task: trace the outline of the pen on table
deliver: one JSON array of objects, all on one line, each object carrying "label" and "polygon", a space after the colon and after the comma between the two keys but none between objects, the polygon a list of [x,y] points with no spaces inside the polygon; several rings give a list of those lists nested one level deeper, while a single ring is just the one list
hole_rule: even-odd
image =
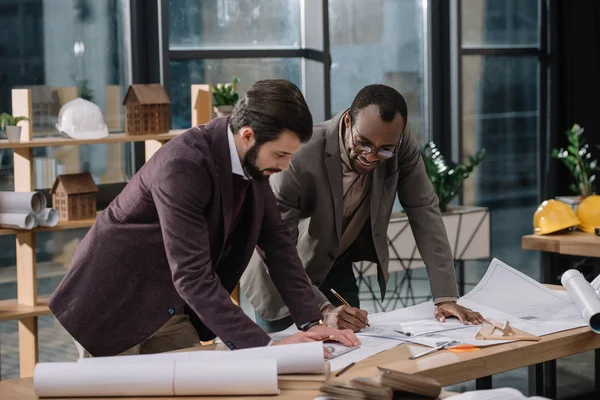
[{"label": "pen on table", "polygon": [[355,365],[355,362],[353,362],[351,363],[335,374],[336,377],[338,377],[345,372]]},{"label": "pen on table", "polygon": [[412,333],[408,332],[398,331],[400,330],[394,330],[395,332],[405,336],[412,336]]},{"label": "pen on table", "polygon": [[[341,302],[350,307],[352,307],[347,301],[332,288],[330,290]],[[370,327],[370,326],[368,322],[365,322],[366,326]],[[362,320],[361,322],[363,322]]]},{"label": "pen on table", "polygon": [[454,344],[454,341],[448,341],[421,353],[416,354],[409,357],[410,361],[432,353],[440,350],[443,349],[447,346]]}]

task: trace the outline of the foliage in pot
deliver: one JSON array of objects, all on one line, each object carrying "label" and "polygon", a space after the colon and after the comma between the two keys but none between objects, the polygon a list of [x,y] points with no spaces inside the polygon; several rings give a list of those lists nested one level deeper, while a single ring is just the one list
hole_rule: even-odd
[{"label": "foliage in pot", "polygon": [[569,143],[566,149],[562,148],[552,150],[552,157],[561,161],[569,170],[573,177],[575,182],[569,185],[569,189],[583,197],[585,197],[595,193],[595,172],[597,169],[597,160],[592,157],[589,146],[586,142],[584,135],[584,128],[575,123],[572,127],[565,132]]},{"label": "foliage in pot", "polygon": [[7,113],[4,113],[0,114],[0,130],[4,130],[9,126],[17,126],[18,123],[22,121],[28,121],[30,120],[26,117],[22,116],[18,116],[14,117],[11,115]]},{"label": "foliage in pot", "polygon": [[212,87],[213,101],[214,101],[213,105],[216,107],[223,106],[235,106],[239,98],[239,95],[237,91],[237,86],[240,80],[237,76],[234,76],[231,84],[224,84]]},{"label": "foliage in pot", "polygon": [[451,166],[445,159],[432,140],[422,148],[421,152],[427,174],[434,187],[435,192],[439,199],[440,212],[444,212],[448,211],[448,205],[456,196],[462,184],[485,157],[485,149],[481,149],[473,156],[469,156],[468,163]]}]

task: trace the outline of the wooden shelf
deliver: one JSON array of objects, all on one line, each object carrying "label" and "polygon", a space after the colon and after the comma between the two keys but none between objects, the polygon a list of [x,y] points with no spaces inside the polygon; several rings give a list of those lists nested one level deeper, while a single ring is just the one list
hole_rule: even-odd
[{"label": "wooden shelf", "polygon": [[172,139],[186,130],[173,130],[168,133],[159,134],[137,135],[129,135],[124,133],[110,134],[106,137],[101,139],[96,139],[86,140],[57,137],[35,138],[29,141],[23,141],[19,143],[10,142],[6,139],[0,140],[0,149],[28,148],[71,145],[100,144],[122,143],[131,142],[139,142],[151,140],[164,141]]},{"label": "wooden shelf", "polygon": [[42,315],[47,315],[52,314],[48,306],[49,297],[40,297],[38,300],[38,305],[32,306],[18,304],[16,299],[4,300],[0,301],[0,321],[16,320],[23,318],[36,317]]},{"label": "wooden shelf", "polygon": [[92,226],[96,219],[97,218],[91,218],[87,219],[71,221],[59,221],[55,227],[38,227],[34,229],[29,230],[21,229],[16,229],[0,228],[0,236],[12,235],[20,233],[35,232],[35,233],[42,232],[49,232],[75,229],[88,228]]}]

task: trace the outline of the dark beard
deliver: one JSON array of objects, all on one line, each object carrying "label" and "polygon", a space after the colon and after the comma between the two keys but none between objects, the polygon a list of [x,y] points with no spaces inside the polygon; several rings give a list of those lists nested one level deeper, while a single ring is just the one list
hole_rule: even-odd
[{"label": "dark beard", "polygon": [[[269,176],[264,175],[262,170],[257,167],[256,162],[258,154],[258,150],[260,149],[260,145],[254,144],[246,153],[243,160],[243,166],[246,172],[255,180],[259,182],[266,182],[269,180]],[[281,170],[271,170],[277,172]]]}]

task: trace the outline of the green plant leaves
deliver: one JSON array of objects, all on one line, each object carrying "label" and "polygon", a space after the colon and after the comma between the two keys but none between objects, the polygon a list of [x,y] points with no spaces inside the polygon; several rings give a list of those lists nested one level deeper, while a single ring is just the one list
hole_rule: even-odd
[{"label": "green plant leaves", "polygon": [[237,92],[237,87],[240,80],[237,76],[234,76],[231,84],[226,84],[218,86],[212,86],[212,92],[213,96],[214,106],[219,106],[228,105],[235,106],[239,98],[239,94]]},{"label": "green plant leaves", "polygon": [[19,122],[24,121],[29,121],[28,117],[20,116],[14,117],[11,115],[7,113],[4,113],[0,114],[0,130],[5,130],[7,126],[16,126]]},{"label": "green plant leaves", "polygon": [[575,123],[570,129],[565,132],[569,143],[566,149],[561,148],[552,150],[551,155],[552,157],[561,161],[569,170],[576,183],[569,185],[569,189],[582,196],[586,196],[595,193],[595,172],[598,168],[596,159],[594,159],[590,151],[590,148],[583,135],[585,129]]},{"label": "green plant leaves", "polygon": [[485,157],[485,149],[480,150],[474,155],[468,157],[468,163],[464,164],[459,164],[452,168],[446,161],[442,154],[437,148],[434,142],[431,141],[425,145],[421,151],[427,174],[434,187],[434,190],[439,199],[440,210],[443,212],[447,211],[448,205],[456,196],[462,184]]}]

